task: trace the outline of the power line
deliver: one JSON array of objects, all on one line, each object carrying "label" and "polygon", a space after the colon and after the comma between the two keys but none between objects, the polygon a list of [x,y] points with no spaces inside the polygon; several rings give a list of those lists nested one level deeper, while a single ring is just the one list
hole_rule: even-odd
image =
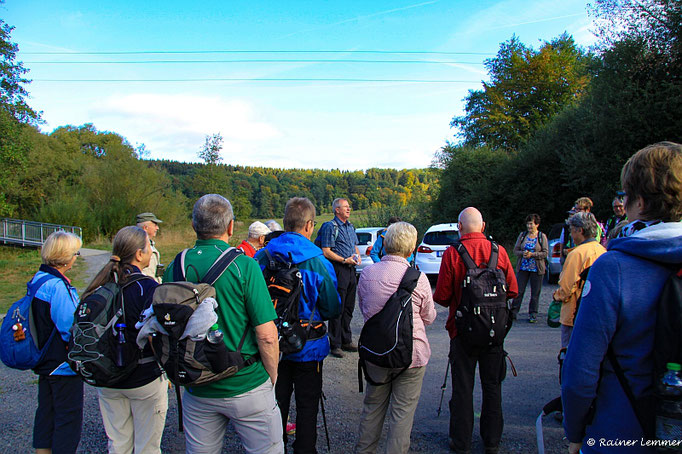
[{"label": "power line", "polygon": [[373,50],[189,50],[185,51],[175,50],[158,51],[147,50],[143,51],[68,51],[22,52],[22,55],[137,55],[160,54],[261,54],[265,53],[280,54],[284,54],[288,53],[293,54],[309,53],[314,54],[371,54],[394,55],[477,55],[488,56],[495,55],[497,52],[484,53],[486,52],[451,52],[429,51],[395,51]]},{"label": "power line", "polygon": [[33,79],[32,82],[64,82],[103,83],[152,82],[156,83],[161,82],[258,82],[369,82],[414,83],[437,84],[468,83],[480,83],[480,81],[457,80],[413,79],[380,79],[358,78],[190,78],[185,79]]},{"label": "power line", "polygon": [[249,59],[235,59],[233,60],[148,60],[126,61],[24,61],[23,64],[162,64],[211,63],[352,63],[385,64],[389,63],[404,64],[468,64],[479,65],[483,62],[473,62],[442,60],[372,60],[350,59]]}]

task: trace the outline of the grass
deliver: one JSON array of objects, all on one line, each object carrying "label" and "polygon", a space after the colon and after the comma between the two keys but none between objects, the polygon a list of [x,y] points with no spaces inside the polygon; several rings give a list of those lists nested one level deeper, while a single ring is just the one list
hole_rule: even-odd
[{"label": "grass", "polygon": [[[40,253],[38,248],[25,248],[9,246],[0,246],[0,315],[4,315],[11,305],[26,293],[26,284],[37,271],[41,263]],[[162,225],[156,239],[156,245],[161,255],[161,262],[168,265],[182,249],[194,246],[196,238],[194,231],[188,226],[184,228],[166,228]],[[87,264],[82,258],[78,258],[73,268],[67,275],[77,289],[82,292],[87,285],[86,278]],[[232,246],[238,246],[248,235],[248,227],[254,220],[236,221],[233,236],[230,241]],[[99,236],[94,240],[82,246],[87,248],[111,251],[111,240],[103,236]],[[333,219],[333,213],[322,213],[316,217],[317,225],[312,237],[314,239],[323,222]],[[351,221],[361,215],[362,211],[355,211],[352,216]],[[284,220],[280,218],[275,220],[282,226]]]},{"label": "grass", "polygon": [[[0,314],[4,314],[14,302],[21,298],[26,293],[26,284],[37,271],[41,263],[41,259],[39,249],[35,248],[25,248],[9,246],[0,246]],[[73,268],[67,275],[74,286],[79,289],[84,288],[87,284],[85,280],[86,265],[82,258],[78,258]]]}]

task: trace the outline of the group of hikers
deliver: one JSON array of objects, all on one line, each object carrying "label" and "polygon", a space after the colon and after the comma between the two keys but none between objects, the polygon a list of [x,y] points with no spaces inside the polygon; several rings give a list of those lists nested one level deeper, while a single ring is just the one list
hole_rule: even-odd
[{"label": "group of hikers", "polygon": [[[328,355],[339,358],[368,348],[353,341],[351,322],[356,301],[366,323],[376,316],[406,283],[417,241],[417,229],[395,218],[381,235],[381,258],[355,278],[360,259],[349,200],[340,197],[332,203],[334,218],[322,225],[314,243],[311,239],[316,226],[316,207],[306,197],[292,197],[284,207],[283,227],[254,222],[238,254],[230,245],[235,224],[231,203],[219,194],[207,194],[198,199],[191,214],[197,241],[163,269],[153,242],[161,221],[152,213],[139,214],[137,224],[122,228],[113,239],[112,256],[80,297],[66,276],[80,253],[81,240],[73,234],[58,231],[48,237],[41,250],[42,264],[29,285],[34,334],[39,348],[47,351],[33,370],[40,376],[32,445],[38,453],[75,453],[80,440],[83,408],[83,373],[70,357],[74,320],[87,315],[102,287],[119,285],[125,308],[111,329],[119,344],[140,345],[142,321],[157,309],[158,290],[176,281],[207,282],[215,289],[210,331],[193,339],[209,352],[209,342],[222,342],[228,351],[241,354],[240,365],[232,372],[207,383],[184,385],[181,407],[187,453],[220,453],[227,425],[231,421],[247,453],[283,453],[294,432],[293,453],[317,453],[317,420],[322,396],[323,364]],[[596,237],[601,228],[579,199],[569,216],[564,270],[554,297],[561,305],[561,346],[566,348],[562,377],[563,424],[571,452],[655,452],[645,443],[625,448],[582,441],[644,439],[648,433],[628,395],[639,399],[651,395],[654,384],[654,336],[658,299],[665,282],[681,269],[682,251],[682,145],[662,141],[638,151],[627,161],[620,176],[624,196],[614,200],[614,213],[624,222],[609,224],[607,253]],[[478,364],[482,393],[480,432],[486,454],[498,453],[503,432],[502,385],[507,370],[504,339],[518,313],[526,283],[531,282],[530,322],[537,322],[539,289],[546,270],[547,237],[538,231],[540,217],[531,214],[512,252],[518,256],[516,272],[504,248],[486,237],[483,215],[472,206],[458,214],[459,242],[445,250],[434,293],[425,274],[416,273],[404,303],[411,306],[409,350],[411,360],[406,367],[384,367],[368,362],[364,365],[366,387],[355,452],[376,453],[386,419],[388,424],[385,453],[408,453],[413,421],[431,351],[425,328],[437,318],[434,303],[449,308],[445,326],[450,338],[449,362],[453,390],[450,402],[449,448],[456,453],[471,453],[474,420],[473,389]],[[168,378],[177,386],[182,376],[162,369],[155,337],[161,330],[145,339],[132,371],[114,384],[96,388],[110,453],[159,453],[168,405]],[[297,317],[292,326],[282,322],[278,298],[273,297],[273,264],[280,259],[296,269],[301,287],[296,297]],[[295,397],[296,421],[289,422],[292,393]],[[589,275],[579,276],[589,266]]]}]

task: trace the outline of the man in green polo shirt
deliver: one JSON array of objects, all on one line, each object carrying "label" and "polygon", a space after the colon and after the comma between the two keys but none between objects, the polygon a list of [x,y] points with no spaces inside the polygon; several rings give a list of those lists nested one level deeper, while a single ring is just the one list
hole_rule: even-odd
[{"label": "man in green polo shirt", "polygon": [[[282,453],[284,449],[280,411],[275,400],[274,387],[277,377],[279,351],[277,330],[274,322],[276,314],[260,269],[256,261],[240,254],[215,283],[218,305],[218,324],[224,335],[223,339],[229,351],[236,351],[243,334],[247,333],[242,349],[245,359],[259,353],[261,360],[243,369],[233,376],[207,385],[187,388],[182,401],[187,453],[220,453],[227,424],[231,419],[247,453]],[[195,246],[187,252],[185,259],[185,274],[188,281],[198,282],[224,250],[230,247],[228,242],[233,233],[234,219],[231,203],[218,194],[206,194],[195,203],[192,215],[192,225],[198,237]],[[173,263],[164,273],[164,283],[173,281]]]}]

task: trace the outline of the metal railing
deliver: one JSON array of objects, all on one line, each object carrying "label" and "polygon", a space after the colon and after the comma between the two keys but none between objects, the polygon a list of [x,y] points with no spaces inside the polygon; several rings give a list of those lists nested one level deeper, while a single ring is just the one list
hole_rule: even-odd
[{"label": "metal railing", "polygon": [[80,227],[46,223],[6,218],[0,219],[0,242],[7,244],[18,244],[24,246],[41,246],[51,233],[61,230],[73,233],[82,238],[82,228]]}]

